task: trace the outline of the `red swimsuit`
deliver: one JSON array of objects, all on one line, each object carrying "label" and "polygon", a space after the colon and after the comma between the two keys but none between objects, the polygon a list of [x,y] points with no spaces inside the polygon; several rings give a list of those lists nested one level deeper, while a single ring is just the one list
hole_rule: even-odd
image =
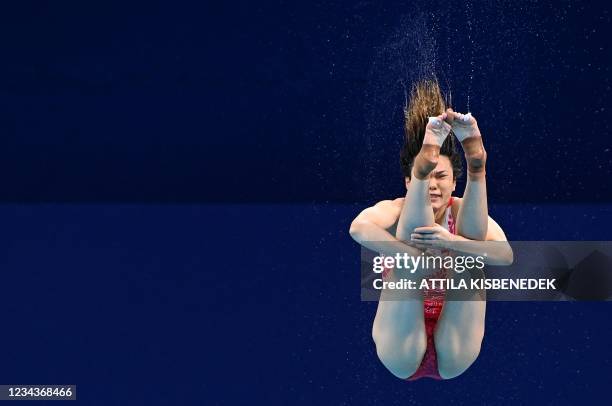
[{"label": "red swimsuit", "polygon": [[[437,356],[434,339],[434,331],[444,303],[445,290],[436,289],[434,290],[428,290],[424,292],[424,319],[427,338],[427,347],[421,363],[419,367],[415,373],[405,380],[411,381],[426,377],[439,380],[443,379],[439,374],[437,360]],[[452,215],[452,209],[453,198],[451,197],[448,204],[446,214],[448,229],[452,234],[456,234],[456,230],[455,221]],[[436,274],[435,277],[445,277],[445,270],[440,270],[440,275]]]}]

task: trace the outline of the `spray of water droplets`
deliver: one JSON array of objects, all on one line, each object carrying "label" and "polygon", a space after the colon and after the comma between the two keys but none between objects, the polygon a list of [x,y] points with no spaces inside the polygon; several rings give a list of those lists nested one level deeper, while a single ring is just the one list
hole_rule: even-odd
[{"label": "spray of water droplets", "polygon": [[466,18],[467,24],[467,32],[470,50],[470,72],[468,84],[467,97],[467,111],[470,112],[470,97],[472,92],[472,88],[474,76],[474,42],[472,28],[472,5],[469,0],[465,5]]},{"label": "spray of water droplets", "polygon": [[[435,77],[437,68],[436,45],[433,27],[430,20],[422,13],[402,17],[398,26],[389,36],[382,46],[378,47],[369,74],[365,105],[366,117],[366,164],[367,169],[366,194],[373,198],[388,190],[389,179],[397,179],[398,189],[401,185],[400,171],[397,158],[403,142],[403,132],[402,128],[404,109],[407,105],[412,84],[422,79]],[[381,177],[388,180],[385,182],[377,182]]]},{"label": "spray of water droplets", "polygon": [[[410,91],[413,84],[423,79],[437,78],[440,83],[448,105],[460,111],[470,111],[470,102],[475,69],[472,5],[469,1],[465,6],[465,15],[459,19],[454,11],[443,8],[428,12],[413,10],[412,14],[403,16],[398,25],[383,44],[377,48],[369,75],[369,85],[366,93],[366,142],[368,179],[366,195],[374,197],[387,188],[383,185],[378,186],[377,179],[399,179],[399,167],[397,159],[392,159],[399,151],[403,142],[403,109],[408,105]],[[459,83],[463,101],[467,103],[457,107],[453,103],[453,86],[454,82]],[[464,69],[467,61],[470,69]]]}]

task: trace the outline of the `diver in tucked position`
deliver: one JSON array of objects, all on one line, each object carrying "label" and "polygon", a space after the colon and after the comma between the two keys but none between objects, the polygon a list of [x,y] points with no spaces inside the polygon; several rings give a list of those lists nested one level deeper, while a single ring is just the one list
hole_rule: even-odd
[{"label": "diver in tucked position", "polygon": [[[484,241],[507,241],[504,232],[496,222],[488,216],[485,171],[487,156],[476,120],[470,113],[464,115],[446,108],[437,80],[423,80],[413,86],[409,104],[405,110],[405,144],[400,155],[407,193],[404,198],[382,201],[360,213],[351,224],[350,234],[358,243],[371,250],[387,255],[406,252],[410,255],[421,255],[423,249],[430,248],[440,249],[449,248],[452,242],[473,240]],[[426,377],[437,379],[450,379],[463,373],[477,358],[483,338],[486,300],[445,301],[443,296],[428,295],[427,291],[405,291],[401,300],[385,300],[389,292],[382,290],[372,332],[378,356],[387,369],[397,377],[410,380]],[[510,265],[513,260],[512,250],[507,242],[488,247],[486,263],[493,265]],[[457,151],[455,138],[461,143],[467,163],[467,181],[463,198],[453,197],[457,179],[462,173],[462,161]],[[383,274],[384,279],[390,281],[401,280],[403,270],[391,269]]]}]

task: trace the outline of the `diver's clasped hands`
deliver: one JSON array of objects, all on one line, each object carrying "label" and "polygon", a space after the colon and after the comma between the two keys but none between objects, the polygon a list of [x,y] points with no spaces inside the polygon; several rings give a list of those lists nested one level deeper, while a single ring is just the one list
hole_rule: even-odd
[{"label": "diver's clasped hands", "polygon": [[437,223],[432,226],[418,227],[414,229],[411,235],[410,244],[411,245],[421,249],[439,248],[450,248],[452,242],[457,241],[458,237]]}]

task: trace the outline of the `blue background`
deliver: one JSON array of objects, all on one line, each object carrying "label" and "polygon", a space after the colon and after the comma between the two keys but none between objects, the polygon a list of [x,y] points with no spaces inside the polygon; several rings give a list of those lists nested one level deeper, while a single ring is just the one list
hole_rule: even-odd
[{"label": "blue background", "polygon": [[[471,110],[479,119],[490,159],[488,168],[490,211],[512,240],[609,240],[612,212],[609,106],[610,6],[581,2],[486,2],[360,3],[179,4],[150,2],[141,5],[107,2],[103,4],[21,2],[0,12],[3,60],[0,85],[0,151],[3,290],[0,299],[3,318],[1,383],[76,383],[81,404],[405,404],[434,403],[475,404],[588,403],[606,400],[612,369],[608,303],[489,303],[484,347],[474,366],[454,381],[405,383],[391,376],[378,361],[370,334],[376,304],[359,301],[359,247],[347,236],[349,223],[360,210],[378,200],[401,196],[403,184],[398,166],[404,86],[420,74],[435,71],[459,111]],[[434,48],[415,48],[417,38]]]}]

